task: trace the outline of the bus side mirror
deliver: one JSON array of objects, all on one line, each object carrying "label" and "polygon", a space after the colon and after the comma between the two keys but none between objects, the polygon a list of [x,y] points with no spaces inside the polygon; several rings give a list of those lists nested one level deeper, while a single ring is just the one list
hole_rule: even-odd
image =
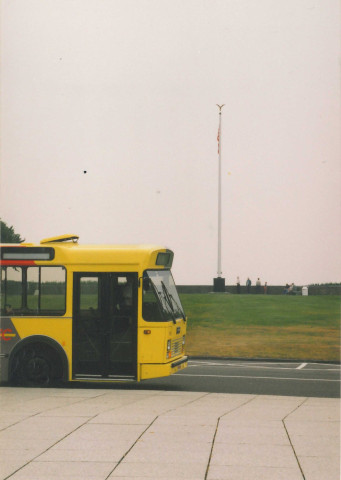
[{"label": "bus side mirror", "polygon": [[150,289],[150,279],[146,277],[144,277],[143,280],[143,288],[145,291],[149,291]]}]

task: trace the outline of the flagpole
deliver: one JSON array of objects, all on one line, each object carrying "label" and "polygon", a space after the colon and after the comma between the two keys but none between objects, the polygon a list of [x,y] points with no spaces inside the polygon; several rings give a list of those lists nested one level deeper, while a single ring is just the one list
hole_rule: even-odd
[{"label": "flagpole", "polygon": [[217,274],[219,279],[222,274],[221,259],[221,229],[222,209],[222,205],[221,196],[222,192],[221,183],[221,137],[222,133],[221,128],[222,123],[221,114],[222,109],[224,105],[217,105],[219,109],[219,119],[218,142],[218,198],[218,263]]}]

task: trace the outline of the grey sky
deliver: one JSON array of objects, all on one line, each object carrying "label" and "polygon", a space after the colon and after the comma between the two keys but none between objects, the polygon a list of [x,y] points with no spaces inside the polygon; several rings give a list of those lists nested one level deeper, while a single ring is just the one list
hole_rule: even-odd
[{"label": "grey sky", "polygon": [[340,137],[340,1],[331,0],[2,0],[1,217],[30,242],[65,233],[77,233],[82,243],[162,243],[175,250],[174,276],[178,284],[210,284],[217,271],[217,155],[218,103],[225,103],[222,116],[223,206],[222,269],[228,283],[234,283],[238,274],[244,284],[247,276],[274,284],[289,282],[300,284],[341,280]]}]

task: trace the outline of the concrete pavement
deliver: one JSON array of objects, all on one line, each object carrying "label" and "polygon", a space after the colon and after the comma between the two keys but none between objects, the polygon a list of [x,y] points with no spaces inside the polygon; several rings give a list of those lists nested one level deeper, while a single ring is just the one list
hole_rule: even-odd
[{"label": "concrete pavement", "polygon": [[106,479],[175,480],[268,480],[340,480],[340,400],[294,397],[137,390],[64,388],[60,389],[36,389],[0,387],[0,478],[15,480],[102,480]]}]

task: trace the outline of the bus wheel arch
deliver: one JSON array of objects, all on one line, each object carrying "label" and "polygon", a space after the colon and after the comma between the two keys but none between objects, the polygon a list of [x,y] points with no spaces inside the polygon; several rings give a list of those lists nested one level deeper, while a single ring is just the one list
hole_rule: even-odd
[{"label": "bus wheel arch", "polygon": [[28,386],[50,386],[68,380],[68,360],[65,352],[61,345],[51,338],[40,335],[36,335],[24,339],[17,344],[11,354],[9,361],[9,381]]}]

